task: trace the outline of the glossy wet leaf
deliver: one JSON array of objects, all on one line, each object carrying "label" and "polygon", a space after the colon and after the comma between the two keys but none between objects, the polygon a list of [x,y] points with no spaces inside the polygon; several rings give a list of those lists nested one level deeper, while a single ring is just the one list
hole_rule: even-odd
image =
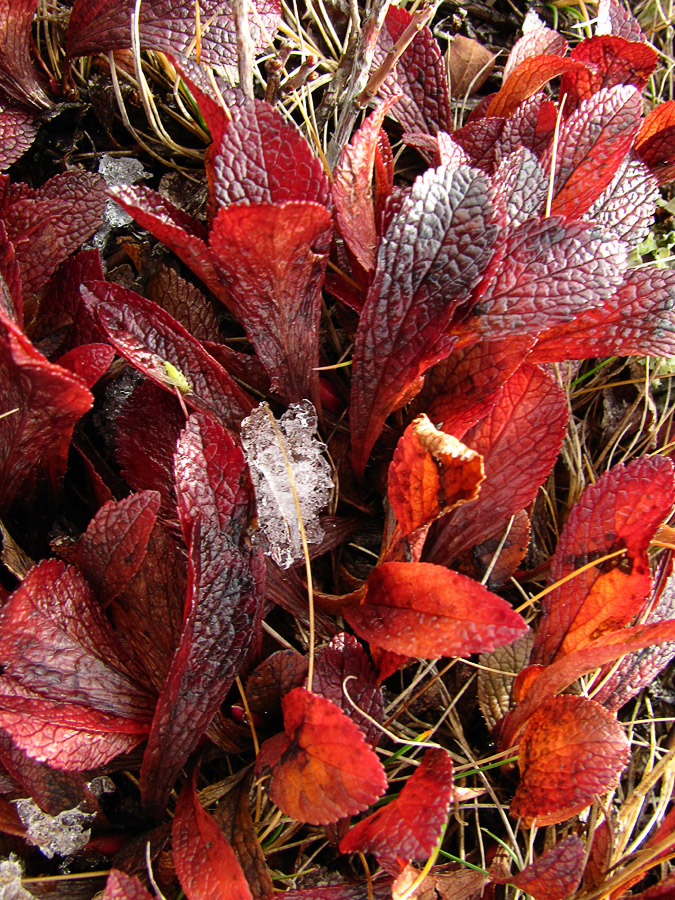
[{"label": "glossy wet leaf", "polygon": [[588,487],[570,513],[552,559],[549,580],[551,585],[581,568],[587,563],[623,548],[626,554],[588,569],[551,592],[543,599],[542,612],[531,659],[532,664],[549,664],[555,657],[581,648],[605,632],[619,629],[630,623],[641,610],[651,587],[651,575],[647,552],[657,527],[670,514],[675,498],[672,462],[665,457],[639,458],[625,466],[620,464],[602,475],[595,484]]},{"label": "glossy wet leaf", "polygon": [[566,820],[591,804],[595,798],[617,785],[620,775],[630,756],[630,745],[622,727],[613,716],[596,702],[583,697],[567,695],[553,698],[544,703],[529,720],[519,741],[519,760],[520,782],[510,809],[512,815],[519,816],[529,825],[535,820],[540,825],[555,824]]},{"label": "glossy wet leaf", "polygon": [[374,854],[384,866],[399,866],[414,859],[426,858],[431,854],[444,828],[453,793],[453,765],[449,754],[444,749],[427,749],[419,766],[406,781],[397,798],[351,828],[340,844],[340,852],[345,853],[361,852]]},{"label": "glossy wet leaf", "polygon": [[500,645],[510,643],[528,629],[526,623],[503,599],[492,593],[473,580],[442,566],[425,563],[391,562],[381,564],[372,571],[368,579],[365,599],[362,605],[344,610],[345,618],[359,636],[385,650],[407,656],[419,657],[460,656],[491,650]]},{"label": "glossy wet leaf", "polygon": [[384,793],[387,785],[385,773],[376,755],[369,747],[361,730],[342,710],[329,700],[309,692],[303,688],[295,688],[283,700],[284,732],[263,743],[257,758],[256,771],[258,775],[269,775],[266,788],[273,802],[288,816],[310,824],[326,824],[364,810]]}]

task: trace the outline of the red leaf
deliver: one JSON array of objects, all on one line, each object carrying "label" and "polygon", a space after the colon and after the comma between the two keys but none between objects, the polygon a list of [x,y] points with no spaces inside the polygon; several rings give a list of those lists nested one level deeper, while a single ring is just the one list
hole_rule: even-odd
[{"label": "red leaf", "polygon": [[[98,754],[97,737],[86,732],[111,732],[113,756],[129,746],[128,736],[146,732],[155,702],[140,681],[142,677],[117,643],[111,629],[89,587],[77,570],[54,559],[34,567],[3,608],[0,620],[0,662],[5,669],[0,684],[0,723],[29,755],[64,768],[89,768],[103,761]],[[74,755],[79,765],[64,765],[58,734],[60,725],[72,734],[62,738]],[[133,737],[132,746],[141,738]]]},{"label": "red leaf", "polygon": [[566,72],[585,68],[582,63],[555,55],[540,55],[526,58],[513,69],[505,80],[500,90],[492,100],[486,112],[486,116],[510,116],[521,103],[539,91],[552,79]]},{"label": "red leaf", "polygon": [[[373,669],[366,653],[361,645],[352,635],[342,632],[335,637],[317,657],[314,671],[313,688],[316,694],[330,700],[355,722],[362,730],[369,744],[374,747],[378,742],[382,732],[360,713],[359,709],[380,724],[384,721],[384,701]],[[351,703],[347,700],[345,693],[350,697]]]},{"label": "red leaf", "polygon": [[189,389],[181,391],[186,404],[194,408],[218,413],[230,427],[237,427],[243,418],[251,412],[253,405],[249,397],[226,372],[181,325],[160,307],[130,290],[109,282],[88,282],[82,291],[86,306],[98,322],[115,349],[144,374],[160,386],[174,393],[179,389],[171,378],[171,370],[166,368],[168,363],[180,372],[189,382]]},{"label": "red leaf", "polygon": [[211,197],[219,207],[246,200],[252,204],[286,204],[292,202],[303,202],[331,207],[330,185],[321,160],[314,156],[308,143],[294,124],[290,122],[274,107],[262,100],[242,103],[231,110],[233,121],[224,128],[221,139],[213,149]]},{"label": "red leaf", "polygon": [[557,106],[541,91],[521,103],[505,123],[496,147],[497,159],[500,160],[523,147],[531,151],[539,158],[552,140],[556,125],[557,117]]},{"label": "red leaf", "polygon": [[566,96],[566,112],[577,108],[581,102],[602,90],[620,85],[632,85],[641,91],[646,85],[658,62],[656,51],[647,44],[608,34],[594,36],[579,43],[571,52],[570,58],[582,62],[587,68],[562,75],[560,87],[560,97]]},{"label": "red leaf", "polygon": [[[555,150],[554,195],[550,214],[577,217],[586,212],[612,181],[620,164],[629,151],[642,121],[643,101],[640,92],[634,87],[617,86],[602,89],[587,99],[582,100],[578,108],[562,125]],[[554,150],[552,146],[542,157],[541,164],[546,173],[550,171]]]},{"label": "red leaf", "polygon": [[409,425],[397,445],[388,473],[388,496],[403,535],[407,536],[458,506],[475,498],[485,477],[482,458],[455,438],[434,428],[426,415],[422,414]]},{"label": "red leaf", "polygon": [[246,879],[232,848],[226,840],[214,818],[205,811],[199,802],[192,779],[184,785],[180,793],[172,826],[173,856],[177,876],[188,900],[252,900]]},{"label": "red leaf", "polygon": [[374,854],[382,864],[388,867],[396,867],[417,858],[426,858],[431,854],[444,828],[453,793],[453,766],[448,752],[439,748],[427,750],[419,766],[404,785],[398,797],[352,828],[340,843],[340,852],[345,853],[361,852]]},{"label": "red leaf", "polygon": [[589,806],[597,796],[616,786],[620,775],[630,756],[630,745],[621,726],[612,715],[594,701],[570,694],[547,700],[528,721],[519,743],[519,765],[521,779],[510,809],[512,815],[521,817],[527,828],[535,821],[539,827],[562,822]]},{"label": "red leaf", "polygon": [[675,100],[670,100],[655,107],[646,117],[643,122],[635,142],[635,151],[638,156],[650,169],[659,180],[660,184],[670,180],[675,176]]},{"label": "red leaf", "polygon": [[537,664],[548,664],[558,656],[581,648],[605,632],[619,629],[628,624],[641,610],[651,587],[651,576],[647,550],[658,526],[670,514],[675,500],[674,468],[670,459],[656,456],[636,459],[626,466],[618,465],[585,490],[581,498],[572,510],[563,530],[551,563],[549,584],[553,584],[569,575],[586,563],[625,547],[626,555],[589,569],[554,590],[544,598],[541,617],[530,662]]},{"label": "red leaf", "polygon": [[141,565],[150,535],[155,523],[160,503],[160,496],[154,491],[144,491],[121,500],[108,502],[98,511],[90,523],[77,548],[74,561],[96,592],[100,603],[104,607],[122,591]]},{"label": "red leaf", "polygon": [[447,328],[478,282],[492,255],[498,232],[497,217],[489,198],[487,181],[479,172],[465,167],[450,169],[441,167],[418,178],[400,210],[395,213],[380,246],[374,279],[360,318],[354,347],[351,420],[354,468],[360,475],[387,416],[408,399],[426,369],[449,354],[454,339],[446,335]]},{"label": "red leaf", "polygon": [[105,182],[101,176],[76,170],[57,175],[36,191],[23,191],[19,198],[4,204],[0,216],[4,222],[8,237],[13,244],[20,269],[25,300],[32,299],[48,281],[60,264],[94,234],[101,222],[105,204]]},{"label": "red leaf", "polygon": [[403,655],[417,657],[464,656],[493,649],[498,646],[510,643],[527,629],[525,622],[506,602],[473,580],[441,566],[425,563],[390,562],[381,564],[370,572],[364,604],[344,610],[345,618],[358,635],[385,650]]},{"label": "red leaf", "polygon": [[376,755],[368,746],[361,729],[333,703],[302,688],[296,688],[283,699],[285,732],[265,741],[258,755],[255,771],[259,774],[269,774],[268,791],[273,802],[289,817],[311,824],[327,824],[363,810],[383,794],[387,785],[383,768]]},{"label": "red leaf", "polygon": [[0,420],[0,506],[6,511],[19,493],[25,494],[33,488],[40,473],[46,472],[53,488],[57,490],[66,467],[68,450],[74,425],[91,407],[94,398],[81,379],[57,365],[50,363],[34,347],[20,329],[0,311],[0,382],[3,386],[3,412],[7,413]]},{"label": "red leaf", "polygon": [[187,330],[193,337],[202,342],[219,340],[220,332],[213,302],[208,300],[196,286],[182,278],[175,269],[163,265],[147,285],[147,297],[163,308]]},{"label": "red leaf", "polygon": [[533,335],[558,323],[568,322],[578,314],[601,306],[621,284],[626,265],[626,248],[614,235],[601,232],[594,224],[568,221],[560,215],[543,219],[532,218],[512,230],[506,240],[500,262],[481,293],[467,320],[456,330],[471,333],[479,331],[492,340],[519,334]]},{"label": "red leaf", "polygon": [[452,139],[469,156],[470,164],[488,173],[493,171],[499,147],[499,143],[506,123],[505,118],[492,116],[469,122],[461,128],[453,132]]},{"label": "red leaf", "polygon": [[526,31],[526,26],[530,24],[528,15],[523,25],[523,35],[516,42],[510,52],[504,68],[503,76],[504,82],[514,70],[526,59],[541,56],[552,56],[565,57],[567,50],[568,44],[566,39],[556,31],[545,26],[540,22],[540,27],[532,27]]},{"label": "red leaf", "polygon": [[647,267],[628,271],[623,284],[600,309],[588,311],[576,321],[550,329],[542,334],[531,355],[532,362],[549,362],[567,359],[581,359],[609,354],[626,355],[648,354],[655,356],[669,356],[675,352],[675,275],[672,270]]},{"label": "red leaf", "polygon": [[49,109],[52,105],[39,80],[31,58],[33,22],[39,0],[13,0],[12,3],[2,4],[0,11],[0,76],[0,90],[17,103],[39,111]]},{"label": "red leaf", "polygon": [[108,369],[114,357],[114,351],[108,344],[86,344],[73,349],[59,358],[57,364],[77,375],[89,388],[93,387]]},{"label": "red leaf", "polygon": [[559,454],[568,420],[568,409],[565,395],[551,377],[535,366],[523,365],[507,382],[498,401],[488,416],[464,436],[463,441],[483,456],[486,477],[477,499],[455,510],[433,526],[425,548],[425,559],[447,565],[506,525],[511,517],[533,500]]},{"label": "red leaf", "polygon": [[[37,134],[38,124],[34,115],[28,111],[15,107],[7,106],[0,100],[0,171],[3,171],[15,163],[32,144]],[[0,84],[3,79],[0,75]]]},{"label": "red leaf", "polygon": [[244,456],[219,421],[193,412],[177,445],[175,461],[179,516],[189,556],[188,594],[183,632],[156,709],[141,772],[141,788],[146,808],[159,814],[165,809],[166,801],[183,764],[198,743],[224,699],[258,633],[263,594],[264,572],[261,553],[250,546],[249,531],[256,507]]},{"label": "red leaf", "polygon": [[152,897],[137,878],[117,869],[112,868],[109,873],[104,893],[103,894],[101,900],[152,900]]},{"label": "red leaf", "polygon": [[[112,4],[105,0],[76,0],[70,17],[66,50],[69,57],[97,54],[131,47],[130,21],[134,8],[134,0],[126,0]],[[139,10],[139,33],[141,48],[189,56],[194,46],[196,25],[194,4],[189,0],[144,0]],[[199,0],[202,26],[201,47],[201,61],[209,65],[236,65],[237,59],[235,31],[231,6],[221,0]],[[270,34],[274,35],[280,20],[280,4],[274,0],[257,0],[249,15],[249,27],[256,51],[267,45]]]},{"label": "red leaf", "polygon": [[364,122],[344,149],[333,173],[332,195],[335,203],[338,226],[345,241],[361,266],[368,272],[372,271],[375,267],[378,238],[375,219],[372,182],[378,139],[384,118],[396,101],[396,97],[390,97],[380,103],[376,109]]},{"label": "red leaf", "polygon": [[[419,29],[399,60],[394,70],[385,80],[379,89],[379,96],[386,99],[401,95],[391,114],[406,132],[422,132],[434,135],[439,131],[451,132],[452,122],[445,64],[437,42],[429,28],[425,26]],[[413,19],[412,14],[403,8],[389,6],[384,26],[380,32],[374,57],[372,71],[380,66]]]},{"label": "red leaf", "polygon": [[268,727],[268,721],[281,716],[281,706],[282,698],[293,689],[305,685],[308,668],[308,660],[293,649],[276,651],[258,665],[246,681],[246,695],[251,712],[262,719],[263,726]]},{"label": "red leaf", "polygon": [[584,844],[577,834],[570,834],[542,853],[540,857],[513,877],[492,877],[492,881],[501,884],[512,884],[529,894],[536,900],[562,900],[575,892],[580,882],[586,859],[586,853]]},{"label": "red leaf", "polygon": [[221,275],[231,290],[231,308],[242,323],[271,379],[271,388],[290,403],[310,398],[319,406],[318,376],[321,291],[332,231],[330,213],[325,207],[312,203],[289,202],[282,204],[233,205],[220,209],[212,227],[211,244]]}]

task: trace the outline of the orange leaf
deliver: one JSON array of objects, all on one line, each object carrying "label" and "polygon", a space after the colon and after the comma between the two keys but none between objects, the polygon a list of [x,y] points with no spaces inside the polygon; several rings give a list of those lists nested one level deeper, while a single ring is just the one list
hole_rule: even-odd
[{"label": "orange leaf", "polygon": [[174,862],[178,878],[188,900],[252,900],[246,879],[232,848],[223,835],[216,821],[202,807],[197,797],[193,781],[184,785],[178,800],[172,828]]},{"label": "orange leaf", "polygon": [[553,55],[541,55],[524,59],[509,75],[499,91],[492,100],[486,112],[486,116],[510,116],[520,104],[541,89],[552,79],[566,72],[585,69],[584,65],[573,60]]},{"label": "orange leaf", "polygon": [[623,729],[611,713],[594,701],[574,695],[564,695],[547,700],[532,716],[523,731],[519,747],[519,764],[521,779],[510,809],[512,815],[522,817],[525,825],[531,825],[535,819],[538,826],[560,823],[589,806],[597,796],[616,786],[621,772],[629,758],[630,746]]},{"label": "orange leaf", "polygon": [[482,456],[461,443],[458,439],[435,428],[426,415],[422,413],[409,425],[399,441],[389,468],[388,483],[389,499],[403,534],[408,535],[465,502],[475,499],[484,477]]},{"label": "orange leaf", "polygon": [[365,600],[361,606],[344,610],[345,617],[357,634],[379,647],[398,654],[417,657],[464,656],[493,649],[498,646],[510,643],[527,630],[525,621],[502,599],[471,579],[445,567],[428,563],[391,562],[378,565],[369,575]]},{"label": "orange leaf", "polygon": [[365,809],[383,794],[387,786],[386,776],[378,758],[367,744],[361,729],[332,702],[299,687],[289,692],[282,702],[285,732],[267,740],[260,749],[256,764],[256,774],[269,774],[268,791],[273,802],[288,816],[310,824],[327,824]]}]

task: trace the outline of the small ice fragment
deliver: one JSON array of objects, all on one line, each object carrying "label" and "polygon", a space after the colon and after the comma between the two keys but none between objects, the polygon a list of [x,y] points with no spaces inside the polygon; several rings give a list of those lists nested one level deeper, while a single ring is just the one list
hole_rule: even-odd
[{"label": "small ice fragment", "polygon": [[291,405],[276,424],[276,432],[266,403],[262,403],[242,423],[241,437],[257,500],[258,522],[263,538],[265,550],[280,566],[287,568],[303,555],[297,511],[286,462],[279,441],[280,435],[292,473],[305,532],[308,543],[319,543],[324,534],[317,515],[329,500],[333,485],[330,465],[323,455],[326,446],[316,438],[317,419],[315,407],[308,399]]},{"label": "small ice fragment", "polygon": [[90,836],[90,829],[85,827],[93,821],[94,814],[82,812],[78,807],[63,811],[54,816],[44,813],[31,798],[14,801],[19,817],[27,829],[27,837],[30,842],[37,846],[46,857],[51,859],[54,855],[67,856],[75,853],[88,843]]},{"label": "small ice fragment", "polygon": [[22,863],[15,854],[10,854],[9,858],[0,860],[0,900],[35,900],[34,895],[25,889],[21,882],[23,875],[23,870]]},{"label": "small ice fragment", "polygon": [[114,781],[108,776],[103,775],[94,777],[91,782],[87,783],[88,788],[94,796],[98,798],[108,793],[112,793],[116,791],[116,786]]},{"label": "small ice fragment", "polygon": [[[108,186],[114,187],[134,184],[151,175],[143,167],[140,161],[132,157],[112,157],[104,153],[100,159],[98,171],[102,175]],[[94,246],[102,248],[111,229],[129,224],[134,219],[118,204],[110,198],[106,200],[102,225],[92,239]]]}]

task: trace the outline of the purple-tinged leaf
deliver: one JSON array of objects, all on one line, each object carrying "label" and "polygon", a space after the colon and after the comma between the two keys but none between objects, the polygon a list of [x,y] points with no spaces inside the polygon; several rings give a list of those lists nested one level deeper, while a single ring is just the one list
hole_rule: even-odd
[{"label": "purple-tinged leaf", "polygon": [[285,649],[274,652],[258,666],[247,679],[245,689],[250,711],[260,718],[264,728],[270,728],[277,718],[281,726],[281,702],[283,697],[292,690],[305,684],[308,668],[308,660],[295,650]]},{"label": "purple-tinged leaf", "polygon": [[507,225],[514,226],[521,225],[528,219],[541,213],[546,199],[548,184],[547,177],[536,156],[524,146],[503,158],[492,179],[495,196],[505,209]]},{"label": "purple-tinged leaf", "polygon": [[238,106],[232,110],[233,121],[225,127],[220,142],[212,147],[212,196],[218,207],[244,201],[254,204],[274,204],[294,201],[320,204],[329,208],[331,204],[330,185],[321,160],[314,156],[310,147],[295,125],[283,117],[279,111],[264,101],[256,100]]},{"label": "purple-tinged leaf", "polygon": [[76,550],[74,561],[96,593],[100,603],[104,607],[122,591],[141,565],[150,535],[155,523],[160,503],[160,495],[153,491],[145,491],[117,501],[110,501],[99,510],[91,521]]},{"label": "purple-tinged leaf", "polygon": [[595,484],[588,487],[572,510],[563,530],[551,562],[549,586],[564,579],[587,563],[620,549],[625,549],[625,556],[587,569],[548,593],[543,599],[542,614],[530,659],[531,664],[548,665],[557,657],[581,648],[605,632],[620,629],[629,624],[642,609],[651,587],[651,577],[647,550],[657,528],[670,513],[675,499],[673,463],[665,457],[638,458],[625,466],[621,464],[604,473]]},{"label": "purple-tinged leaf", "polygon": [[[643,100],[639,91],[633,87],[619,86],[602,90],[581,102],[578,108],[562,125],[555,150],[554,195],[550,213],[576,218],[582,215],[603,192],[611,182],[633,143],[642,121]],[[553,163],[553,145],[543,155],[541,162],[543,169],[549,172]]]},{"label": "purple-tinged leaf", "polygon": [[463,149],[469,158],[470,164],[488,173],[493,171],[495,164],[498,145],[505,125],[505,118],[492,116],[472,121],[452,133],[452,140]]},{"label": "purple-tinged leaf", "polygon": [[183,631],[157,706],[141,771],[141,788],[145,806],[152,812],[163,813],[169,793],[183,765],[198,743],[222,703],[253,642],[257,640],[264,593],[264,563],[260,551],[252,549],[249,532],[255,512],[255,500],[243,454],[218,420],[193,412],[177,445],[175,464],[179,516],[189,556],[188,593]]},{"label": "purple-tinged leaf", "polygon": [[495,148],[497,162],[523,147],[531,151],[538,159],[549,145],[553,137],[557,119],[557,107],[544,93],[537,93],[520,104],[514,113],[507,119]]},{"label": "purple-tinged leaf", "polygon": [[468,153],[454,140],[452,136],[441,131],[436,135],[437,149],[441,165],[445,165],[455,167],[462,165],[470,165],[471,163]]},{"label": "purple-tinged leaf", "polygon": [[466,321],[459,327],[466,332],[480,332],[493,339],[522,334],[534,335],[554,325],[568,322],[584,311],[601,307],[622,283],[626,265],[626,248],[620,241],[590,223],[568,222],[560,215],[543,219],[534,217],[513,230],[507,238],[499,264]]},{"label": "purple-tinged leaf", "polygon": [[451,169],[442,166],[426,173],[415,181],[410,195],[394,215],[380,246],[374,278],[359,322],[353,357],[351,424],[354,468],[360,475],[387,416],[411,397],[411,392],[421,387],[420,378],[428,368],[448,355],[455,340],[445,335],[452,320],[478,283],[490,261],[498,235],[498,217],[490,199],[487,179],[479,172],[466,167]]},{"label": "purple-tinged leaf", "polygon": [[612,181],[583,216],[585,220],[594,221],[607,231],[611,232],[629,245],[636,246],[645,238],[653,223],[657,200],[660,195],[657,179],[641,161],[627,157],[621,164]]},{"label": "purple-tinged leaf", "polygon": [[316,407],[320,405],[318,380],[321,291],[332,233],[330,212],[324,207],[315,203],[290,202],[254,205],[236,204],[220,209],[213,223],[211,242],[221,276],[228,286],[232,299],[232,308],[244,327],[271,379],[271,388],[290,403],[311,397]]},{"label": "purple-tinged leaf", "polygon": [[612,35],[598,35],[583,41],[572,50],[569,58],[582,62],[587,68],[562,75],[560,89],[560,97],[566,96],[565,109],[569,115],[570,110],[578,108],[582,100],[587,99],[601,90],[621,85],[632,85],[641,91],[646,85],[658,62],[657,52],[648,44],[628,40]]},{"label": "purple-tinged leaf", "polygon": [[568,44],[566,39],[556,31],[547,27],[542,23],[537,27],[526,30],[524,22],[523,35],[516,42],[510,52],[504,68],[503,76],[504,82],[514,70],[527,58],[544,55],[564,57],[567,51]]},{"label": "purple-tinged leaf", "polygon": [[38,0],[14,0],[1,5],[0,13],[0,91],[6,95],[19,105],[40,111],[48,109],[52,106],[37,75],[31,55],[33,21],[38,8]]},{"label": "purple-tinged leaf", "polygon": [[630,41],[646,41],[646,37],[639,23],[629,10],[620,5],[616,0],[599,0],[597,14],[596,35],[612,34]]},{"label": "purple-tinged leaf", "polygon": [[581,359],[611,355],[628,356],[632,355],[671,356],[675,354],[675,271],[668,269],[649,267],[628,270],[623,283],[600,308],[587,311],[571,322],[553,328],[541,333],[530,360],[543,363],[571,359]]},{"label": "purple-tinged leaf", "polygon": [[[140,371],[160,386],[174,393],[180,390],[186,404],[194,408],[215,411],[229,427],[236,427],[253,407],[252,401],[228,374],[181,325],[160,307],[132,291],[109,282],[89,282],[81,289],[85,303],[115,349]],[[171,375],[178,371],[189,383],[177,385]]]},{"label": "purple-tinged leaf", "polygon": [[15,163],[32,144],[37,134],[38,124],[33,114],[21,108],[6,105],[0,100],[0,171],[3,171]]},{"label": "purple-tinged leaf", "polygon": [[483,456],[486,477],[477,499],[454,510],[432,527],[425,548],[424,559],[447,565],[503,527],[513,515],[529,504],[548,475],[560,452],[569,414],[565,395],[552,378],[537,367],[525,364],[507,381],[497,402],[488,416],[463,436],[464,443]]},{"label": "purple-tinged leaf", "polygon": [[378,239],[373,198],[372,180],[378,139],[384,118],[397,100],[394,96],[380,103],[376,109],[365,121],[342,152],[340,159],[334,170],[332,191],[335,204],[337,221],[341,234],[360,265],[368,272],[374,270]]},{"label": "purple-tinged leaf", "polygon": [[104,892],[102,896],[101,900],[153,900],[152,896],[136,877],[129,875],[123,871],[112,868],[109,873]]},{"label": "purple-tinged leaf", "polygon": [[91,408],[93,397],[82,380],[65,369],[50,362],[37,351],[17,325],[0,313],[0,382],[3,386],[1,412],[6,414],[0,420],[0,507],[7,511],[18,494],[32,491],[41,473],[48,475],[52,491],[57,491],[66,468],[68,451],[75,423]]},{"label": "purple-tinged leaf", "polygon": [[[98,54],[131,47],[131,17],[134,11],[134,0],[122,0],[113,4],[105,0],[76,0],[71,13],[67,38],[66,52],[69,57]],[[190,0],[144,0],[139,9],[139,35],[142,48],[187,56],[194,51],[196,24],[194,3]],[[237,57],[235,29],[231,5],[221,0],[200,0],[201,32],[201,62],[210,65],[236,65]],[[249,15],[249,26],[255,49],[261,50],[274,35],[280,21],[280,5],[277,0],[255,0]]]},{"label": "purple-tinged leaf", "polygon": [[[394,70],[384,81],[379,92],[380,97],[385,98],[401,95],[391,114],[405,131],[426,133],[434,135],[439,131],[450,131],[452,121],[445,63],[436,40],[428,27],[424,26],[417,33],[399,60]],[[406,10],[392,5],[388,9],[384,25],[379,36],[373,63],[373,71],[380,66],[413,19],[412,14]]]},{"label": "purple-tinged leaf", "polygon": [[[369,744],[377,746],[380,736],[380,730],[359,713],[361,709],[371,718],[380,723],[384,722],[384,703],[375,672],[364,649],[356,638],[342,631],[325,648],[317,657],[314,671],[313,688],[314,692],[330,700],[339,707],[362,729]],[[350,697],[351,703],[347,700],[345,693]]]}]

